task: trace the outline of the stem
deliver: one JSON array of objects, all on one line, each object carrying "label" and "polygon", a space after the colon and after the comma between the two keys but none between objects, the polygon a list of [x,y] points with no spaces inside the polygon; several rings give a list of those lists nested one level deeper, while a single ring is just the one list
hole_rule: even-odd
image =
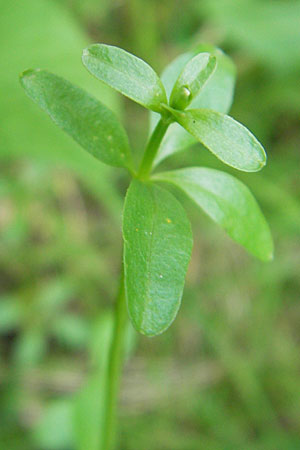
[{"label": "stem", "polygon": [[[126,328],[127,313],[124,284],[124,274],[122,268],[119,291],[116,303],[115,318],[112,341],[109,353],[105,394],[105,402],[103,428],[103,437],[101,446],[101,450],[112,450],[114,445],[116,425],[116,421],[117,401],[119,389],[122,366],[124,340],[124,336]],[[138,175],[145,178],[151,171],[153,163],[161,142],[171,121],[169,119],[161,118],[151,136],[145,151]]]},{"label": "stem", "polygon": [[138,175],[140,177],[147,177],[151,171],[153,163],[158,151],[160,145],[169,125],[171,122],[170,120],[161,118],[153,132],[147,145],[140,167]]},{"label": "stem", "polygon": [[127,311],[125,297],[123,270],[120,281],[119,291],[116,303],[114,328],[113,329],[113,334],[109,356],[107,375],[105,398],[105,409],[104,428],[103,432],[104,436],[102,450],[111,450],[113,447],[115,438],[117,402],[119,390],[122,366],[124,342],[124,336],[126,328],[127,318]]}]

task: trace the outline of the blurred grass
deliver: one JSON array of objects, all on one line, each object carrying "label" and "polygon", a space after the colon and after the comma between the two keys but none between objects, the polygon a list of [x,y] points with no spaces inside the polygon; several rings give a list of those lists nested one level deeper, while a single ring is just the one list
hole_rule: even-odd
[{"label": "blurred grass", "polygon": [[[248,184],[258,199],[271,225],[276,247],[275,260],[269,264],[262,264],[249,257],[211,222],[186,201],[186,206],[193,223],[195,244],[181,311],[173,326],[163,335],[151,340],[138,336],[138,347],[126,364],[121,399],[119,441],[121,449],[219,450],[295,450],[300,448],[300,395],[299,372],[300,267],[299,86],[300,59],[298,49],[299,45],[300,1],[263,0],[179,1],[134,0],[121,2],[62,0],[47,0],[19,2],[0,0],[0,44],[3,66],[0,75],[0,168],[0,222],[1,232],[0,255],[0,448],[15,450],[66,450],[86,448],[90,432],[79,415],[80,430],[74,419],[75,404],[85,403],[86,417],[96,417],[101,406],[101,373],[109,337],[110,315],[118,277],[121,246],[120,225],[122,201],[127,179],[89,157],[55,127],[25,96],[18,84],[17,74],[26,68],[42,66],[86,88],[116,111],[126,124],[137,155],[147,134],[147,116],[140,108],[114,94],[85,73],[80,61],[81,50],[88,43],[97,40],[121,46],[147,59],[158,70],[178,54],[203,41],[219,45],[232,56],[238,68],[237,87],[232,115],[250,128],[265,145],[269,157],[268,166],[259,174],[234,174]],[[234,172],[224,167],[209,154],[191,149],[163,163],[169,167],[201,164]],[[98,381],[99,403],[89,396],[89,387]],[[75,445],[76,430],[82,442]]]}]

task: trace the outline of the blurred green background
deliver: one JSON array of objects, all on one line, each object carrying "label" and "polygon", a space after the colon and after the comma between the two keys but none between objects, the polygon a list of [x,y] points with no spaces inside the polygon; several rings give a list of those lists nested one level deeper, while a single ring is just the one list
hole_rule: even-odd
[{"label": "blurred green background", "polygon": [[53,124],[25,95],[18,83],[18,74],[29,66],[46,68],[87,89],[115,111],[127,128],[137,159],[148,132],[148,116],[146,111],[103,86],[87,73],[81,63],[81,51],[88,43],[103,42],[123,47],[148,61],[159,72],[175,57],[202,42],[218,45],[232,57],[237,67],[237,86],[231,115],[246,125],[266,147],[269,159],[262,173],[248,174],[235,173],[208,154],[189,150],[166,161],[163,166],[174,167],[200,164],[223,169],[234,174],[249,186],[261,205],[273,232],[276,250],[274,262],[263,264],[250,257],[207,218],[185,201],[193,226],[195,244],[181,309],[175,322],[166,333],[153,339],[138,336],[129,328],[119,415],[118,448],[125,450],[300,450],[300,328],[300,151],[300,89],[300,1],[276,0],[122,0],[0,0],[0,46],[2,62],[0,76],[0,285],[0,449],[9,450],[94,450],[96,446],[95,425],[101,415],[102,378],[110,336],[112,310],[118,282],[121,247],[121,221],[122,203],[128,180],[123,172],[102,165],[85,153]]}]

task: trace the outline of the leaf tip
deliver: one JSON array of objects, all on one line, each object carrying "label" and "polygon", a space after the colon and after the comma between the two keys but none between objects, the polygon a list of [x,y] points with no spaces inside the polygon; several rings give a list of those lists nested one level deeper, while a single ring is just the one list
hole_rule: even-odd
[{"label": "leaf tip", "polygon": [[149,338],[152,338],[160,335],[163,333],[170,327],[171,323],[169,323],[169,324],[162,328],[152,329],[154,328],[142,327],[136,328],[139,333]]},{"label": "leaf tip", "polygon": [[82,54],[82,59],[86,57],[97,57],[99,52],[99,48],[105,45],[103,44],[92,44],[87,47],[83,49]]},{"label": "leaf tip", "polygon": [[27,81],[31,82],[30,81],[34,80],[34,79],[37,74],[37,73],[42,71],[42,69],[38,68],[36,69],[27,69],[20,73],[19,76],[19,80],[21,85],[25,90],[27,86],[26,80]]},{"label": "leaf tip", "polygon": [[82,52],[82,59],[88,56],[89,56],[89,47],[85,48],[84,48]]},{"label": "leaf tip", "polygon": [[88,64],[88,58],[95,57],[97,56],[97,49],[99,45],[100,44],[93,44],[83,49],[82,54],[82,59],[83,63],[87,62]]},{"label": "leaf tip", "polygon": [[266,262],[270,262],[274,260],[274,245],[271,233],[269,230],[268,235],[266,238],[267,242],[265,246],[263,252],[262,250],[259,255],[258,253],[257,256],[261,261]]},{"label": "leaf tip", "polygon": [[155,337],[158,334],[154,332],[150,332],[147,330],[141,329],[137,329],[138,332],[144,336],[148,337],[149,338]]},{"label": "leaf tip", "polygon": [[274,260],[274,249],[271,249],[273,250],[269,253],[267,261],[271,262],[272,261]]},{"label": "leaf tip", "polygon": [[267,162],[267,158],[265,152],[264,153],[264,157],[261,159],[257,161],[257,166],[251,171],[256,172],[257,172],[261,170],[266,166]]},{"label": "leaf tip", "polygon": [[37,69],[27,69],[23,71],[19,74],[19,78],[21,82],[23,79],[31,77],[35,75],[37,71],[38,72],[42,70],[39,68]]},{"label": "leaf tip", "polygon": [[271,262],[274,260],[274,249],[272,248],[269,252],[259,256],[259,258],[261,261],[266,263]]},{"label": "leaf tip", "polygon": [[253,161],[252,165],[247,168],[247,169],[239,167],[237,167],[238,170],[242,170],[248,172],[258,172],[264,168],[266,166],[267,162],[267,155],[263,146],[259,143],[259,152],[255,160],[256,161]]},{"label": "leaf tip", "polygon": [[259,155],[260,157],[258,162],[260,166],[258,170],[261,170],[267,163],[267,155],[265,150],[262,144],[258,141],[257,141],[259,145],[260,151]]},{"label": "leaf tip", "polygon": [[217,57],[215,55],[210,53],[208,59],[208,64],[211,65],[212,69],[212,73],[216,67],[217,63]]},{"label": "leaf tip", "polygon": [[270,231],[270,249],[267,255],[267,261],[269,261],[269,262],[273,260],[274,260],[274,244],[271,233]]}]

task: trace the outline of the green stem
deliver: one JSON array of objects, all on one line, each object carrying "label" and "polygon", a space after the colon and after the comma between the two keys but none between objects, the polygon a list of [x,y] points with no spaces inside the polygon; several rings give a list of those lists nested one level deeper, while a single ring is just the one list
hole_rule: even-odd
[{"label": "green stem", "polygon": [[113,334],[109,356],[107,375],[105,398],[105,413],[104,428],[103,432],[104,436],[102,450],[110,450],[113,448],[115,439],[117,403],[122,367],[124,344],[124,336],[126,328],[127,318],[127,312],[124,285],[124,276],[122,271],[120,283],[119,291],[116,303],[114,328],[113,329]]},{"label": "green stem", "polygon": [[[103,438],[101,446],[101,450],[112,450],[114,445],[115,438],[117,403],[120,381],[122,367],[124,340],[124,336],[126,328],[127,313],[124,284],[124,275],[122,270],[119,292],[116,303],[115,320],[114,324],[112,341],[109,353],[109,358],[107,371],[105,395],[105,406],[104,411],[105,417],[103,423]],[[170,123],[170,119],[162,118],[158,123],[149,141],[145,151],[144,157],[141,164],[138,176],[143,177],[148,176],[152,168],[153,163],[161,142]]]},{"label": "green stem", "polygon": [[151,171],[155,157],[156,157],[159,147],[166,132],[169,125],[172,122],[168,119],[161,118],[153,132],[148,143],[139,169],[138,176],[142,178],[147,177]]}]

